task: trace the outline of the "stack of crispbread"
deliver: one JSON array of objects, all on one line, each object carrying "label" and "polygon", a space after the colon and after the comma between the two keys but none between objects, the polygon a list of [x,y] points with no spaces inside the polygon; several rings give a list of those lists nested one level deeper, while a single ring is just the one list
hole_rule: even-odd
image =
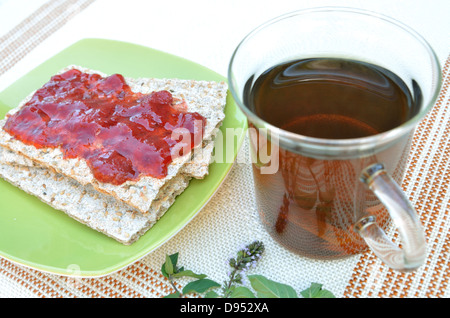
[{"label": "stack of crispbread", "polygon": [[[216,82],[170,79],[141,78],[137,79],[125,78],[127,83],[134,92],[148,93],[161,90],[169,90],[175,98],[184,100],[187,104],[189,112],[197,112],[206,118],[203,143],[189,154],[175,159],[169,166],[167,176],[161,179],[145,176],[136,181],[128,181],[120,185],[116,185],[98,182],[83,159],[65,159],[59,148],[46,148],[40,149],[16,139],[3,130],[6,119],[0,121],[0,175],[6,180],[46,203],[88,226],[109,236],[126,245],[133,243],[152,226],[168,209],[177,197],[188,185],[191,178],[202,179],[208,172],[208,167],[211,160],[215,135],[225,116],[224,109],[226,102],[227,86],[225,82]],[[62,73],[72,68],[76,68],[83,72],[107,75],[100,72],[77,66],[69,66],[58,73]],[[32,94],[17,107],[11,110],[8,114],[12,114],[17,111],[31,98]]]}]

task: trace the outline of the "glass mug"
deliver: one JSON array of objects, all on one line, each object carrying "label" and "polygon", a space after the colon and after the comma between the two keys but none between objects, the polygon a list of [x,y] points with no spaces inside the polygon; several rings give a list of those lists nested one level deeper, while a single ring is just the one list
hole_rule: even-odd
[{"label": "glass mug", "polygon": [[[257,204],[261,220],[272,237],[283,246],[301,255],[317,259],[337,259],[363,252],[369,247],[385,264],[398,271],[411,271],[422,265],[426,257],[426,239],[417,214],[400,187],[406,167],[414,129],[434,105],[441,85],[441,70],[435,54],[427,42],[419,35],[408,27],[388,17],[370,12],[347,8],[325,7],[292,12],[269,21],[258,27],[245,37],[233,53],[228,70],[230,89],[234,99],[249,121],[249,135]],[[416,109],[415,113],[406,121],[387,131],[364,137],[341,139],[318,138],[299,134],[279,128],[258,116],[249,97],[257,79],[268,70],[285,62],[322,57],[361,61],[382,67],[402,79],[410,92]],[[393,220],[402,241],[400,247],[384,233]]]}]

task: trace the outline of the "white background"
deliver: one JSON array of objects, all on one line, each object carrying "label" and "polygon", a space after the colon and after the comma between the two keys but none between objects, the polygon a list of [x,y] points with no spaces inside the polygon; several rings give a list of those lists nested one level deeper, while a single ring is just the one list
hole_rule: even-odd
[{"label": "white background", "polygon": [[[445,61],[449,53],[450,43],[450,1],[446,0],[328,0],[201,0],[184,1],[180,0],[163,1],[143,0],[97,0],[44,41],[19,63],[0,78],[0,91],[11,84],[10,83],[58,52],[82,38],[93,37],[122,40],[147,46],[183,57],[203,65],[225,76],[230,58],[233,51],[243,37],[254,28],[267,20],[290,11],[320,6],[344,6],[371,10],[391,16],[415,29],[428,41],[435,50],[441,62]],[[0,0],[0,36],[5,33],[43,3],[43,0]]]}]

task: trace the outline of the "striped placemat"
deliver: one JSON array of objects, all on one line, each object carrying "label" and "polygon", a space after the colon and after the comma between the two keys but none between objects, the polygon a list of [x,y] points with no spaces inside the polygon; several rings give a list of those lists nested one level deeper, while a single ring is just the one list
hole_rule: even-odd
[{"label": "striped placemat", "polygon": [[15,27],[1,37],[0,38],[0,76],[6,72],[44,40],[54,32],[64,25],[64,24],[96,0],[52,0],[45,3]]},{"label": "striped placemat", "polygon": [[[415,132],[408,166],[403,183],[403,187],[420,216],[422,224],[426,232],[428,255],[425,265],[413,273],[401,273],[391,270],[380,263],[372,253],[364,254],[360,259],[355,268],[344,294],[345,297],[449,297],[450,261],[450,225],[449,221],[450,213],[450,191],[449,187],[450,173],[450,69],[450,55],[443,67],[443,82],[440,94],[434,107],[428,115],[418,126]],[[396,232],[391,235],[397,239]]]},{"label": "striped placemat", "polygon": [[[450,56],[443,70],[444,80],[442,90],[435,107],[417,128],[413,143],[413,148],[403,187],[416,207],[426,232],[429,254],[425,265],[413,273],[401,273],[391,270],[385,266],[370,252],[359,256],[354,266],[347,263],[342,263],[342,272],[351,271],[343,293],[335,296],[350,298],[383,297],[446,297],[450,296],[448,283],[450,276],[450,238],[449,205],[450,197],[448,186],[450,171],[450,144],[449,140],[450,126],[450,85]],[[0,257],[0,275],[10,278],[11,284],[17,284],[27,289],[38,297],[161,297],[170,293],[172,288],[169,282],[163,277],[157,264],[162,264],[164,260],[162,254],[158,254],[159,260],[148,257],[134,263],[126,268],[107,276],[96,278],[75,278],[58,276],[23,267]],[[218,196],[228,198],[227,188],[251,176],[251,167],[236,167],[231,172],[232,176],[224,186],[225,188]],[[298,268],[299,275],[307,275],[303,271],[313,271],[313,266],[307,268]],[[396,233],[391,233],[392,237],[396,238]],[[328,273],[332,276],[338,273]],[[250,170],[244,173],[244,169]]]}]

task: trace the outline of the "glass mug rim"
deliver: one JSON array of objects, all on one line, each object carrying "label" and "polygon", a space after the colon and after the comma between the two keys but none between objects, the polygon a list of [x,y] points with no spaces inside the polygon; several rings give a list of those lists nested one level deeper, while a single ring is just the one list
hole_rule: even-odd
[{"label": "glass mug rim", "polygon": [[[252,124],[258,129],[262,128],[271,132],[271,136],[276,136],[280,144],[287,143],[293,148],[297,148],[301,146],[300,152],[309,149],[315,150],[319,152],[325,148],[335,151],[338,155],[344,152],[350,153],[355,150],[358,153],[365,150],[370,150],[381,143],[388,144],[410,132],[426,115],[432,108],[439,94],[442,80],[441,77],[441,67],[436,54],[430,45],[420,34],[410,27],[395,19],[385,15],[371,11],[361,9],[342,7],[327,6],[298,10],[281,15],[265,22],[255,28],[242,39],[234,51],[231,58],[228,69],[228,78],[230,85],[230,90],[233,97],[236,102]],[[378,19],[399,28],[413,36],[426,50],[430,58],[434,73],[437,76],[433,80],[434,89],[429,100],[424,102],[418,113],[402,124],[392,129],[378,134],[365,137],[344,139],[330,139],[313,137],[301,135],[282,129],[271,124],[261,118],[246,106],[237,90],[233,72],[234,61],[240,50],[252,36],[272,25],[283,20],[302,15],[322,12],[336,12],[356,14]],[[329,152],[333,157],[334,152]]]}]

